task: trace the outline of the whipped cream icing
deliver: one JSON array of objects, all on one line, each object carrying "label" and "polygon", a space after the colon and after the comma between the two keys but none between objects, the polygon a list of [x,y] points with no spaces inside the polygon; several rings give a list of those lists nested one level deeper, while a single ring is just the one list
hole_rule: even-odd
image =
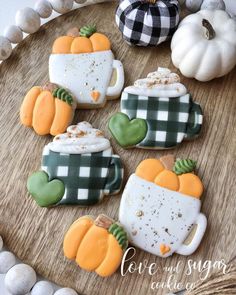
[{"label": "whipped cream icing", "polygon": [[79,154],[99,152],[103,151],[110,148],[110,141],[104,137],[103,133],[100,130],[93,128],[91,124],[87,122],[81,122],[76,125],[69,126],[67,129],[67,133],[61,134],[56,136],[52,142],[48,144],[48,148],[52,151],[57,152],[69,154]]},{"label": "whipped cream icing", "polygon": [[146,78],[142,79],[139,79],[135,81],[133,86],[126,87],[124,91],[132,94],[148,96],[159,97],[178,97],[186,94],[187,90],[185,86],[180,82],[180,78],[178,74],[172,73],[169,69],[165,68],[161,68],[159,67],[156,71],[148,74]]}]

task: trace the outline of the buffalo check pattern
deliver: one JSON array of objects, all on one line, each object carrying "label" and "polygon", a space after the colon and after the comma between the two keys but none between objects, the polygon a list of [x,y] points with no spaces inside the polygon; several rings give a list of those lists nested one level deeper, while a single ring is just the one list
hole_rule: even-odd
[{"label": "buffalo check pattern", "polygon": [[166,0],[158,1],[154,4],[151,4],[144,1],[130,0],[121,0],[119,5],[116,11],[116,22],[119,28],[122,33],[123,37],[128,43],[141,46],[145,46],[149,45],[154,46],[159,44],[171,38],[175,31],[179,22],[179,12],[180,8],[177,0]]},{"label": "buffalo check pattern", "polygon": [[123,169],[119,155],[112,155],[111,148],[101,152],[86,154],[67,154],[55,152],[52,151],[46,146],[43,151],[42,164],[42,170],[48,173],[50,181],[54,179],[59,179],[65,184],[65,193],[59,204],[79,205],[84,206],[96,204],[102,199],[104,195],[110,195],[118,193],[121,188],[123,177]]},{"label": "buffalo check pattern", "polygon": [[121,112],[125,113],[130,119],[138,118],[146,120],[148,128],[147,134],[141,142],[137,144],[137,147],[150,148],[173,148],[185,139],[190,139],[198,135],[201,129],[203,117],[200,105],[192,101],[190,94],[187,94],[183,96],[171,98],[159,97],[151,97],[132,94],[125,92],[123,92],[121,100]]}]

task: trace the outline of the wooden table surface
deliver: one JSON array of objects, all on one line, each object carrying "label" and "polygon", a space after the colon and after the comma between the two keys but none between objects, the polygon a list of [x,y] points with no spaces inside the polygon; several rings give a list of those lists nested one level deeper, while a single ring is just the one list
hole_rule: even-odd
[{"label": "wooden table surface", "polygon": [[[146,272],[142,274],[128,274],[123,278],[118,270],[112,277],[104,279],[80,269],[73,263],[63,257],[62,246],[63,236],[72,222],[79,217],[86,214],[97,215],[102,212],[117,219],[120,199],[120,195],[108,198],[97,206],[84,208],[74,207],[58,207],[51,209],[42,209],[30,198],[26,190],[26,181],[29,174],[39,169],[42,150],[45,144],[52,140],[51,136],[45,137],[37,136],[33,131],[20,125],[19,120],[19,109],[25,93],[34,85],[40,85],[48,80],[48,60],[53,40],[64,33],[72,26],[80,26],[90,23],[96,23],[99,30],[108,34],[112,41],[113,50],[117,58],[125,64],[126,85],[132,84],[136,78],[144,77],[159,66],[168,67],[175,71],[170,59],[170,44],[166,43],[156,48],[140,48],[130,47],[124,43],[114,21],[115,4],[106,3],[83,8],[60,17],[44,26],[39,32],[29,37],[16,48],[12,57],[0,66],[0,109],[1,137],[0,154],[1,183],[0,190],[0,233],[4,238],[6,244],[19,258],[33,266],[41,275],[60,284],[69,286],[84,294],[165,294],[164,290],[151,291],[151,281],[165,281],[169,276],[168,272],[160,271],[152,277]],[[235,262],[236,226],[236,183],[235,179],[236,165],[236,100],[235,96],[236,86],[236,69],[228,75],[208,83],[202,83],[182,77],[182,81],[192,94],[194,99],[201,104],[205,115],[203,129],[200,137],[192,142],[186,142],[172,152],[178,157],[190,157],[198,161],[199,173],[205,186],[205,193],[202,200],[202,210],[208,218],[208,226],[206,234],[197,252],[189,258],[177,255],[167,259],[161,259],[138,250],[134,260],[138,263],[146,259],[150,263],[154,262],[161,266],[175,266],[181,260],[181,268],[175,279],[183,283],[197,280],[199,275],[196,271],[189,278],[184,274],[188,259],[199,261],[224,259],[228,263]],[[102,110],[78,110],[74,122],[85,120],[90,121],[96,127],[104,130],[108,138],[107,124],[108,118],[119,109],[119,101],[111,101]],[[142,159],[162,156],[170,152],[165,151],[123,150],[112,140],[114,149],[121,157],[125,166],[125,181]]]}]

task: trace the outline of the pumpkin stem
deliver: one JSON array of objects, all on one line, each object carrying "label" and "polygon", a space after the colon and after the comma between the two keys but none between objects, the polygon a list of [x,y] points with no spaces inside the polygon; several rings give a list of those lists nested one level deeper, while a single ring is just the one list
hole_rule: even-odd
[{"label": "pumpkin stem", "polygon": [[164,166],[167,170],[171,170],[172,172],[174,165],[175,161],[175,157],[173,155],[169,154],[169,155],[161,157],[160,160]]},{"label": "pumpkin stem", "polygon": [[74,37],[75,38],[80,36],[80,32],[78,28],[76,27],[74,27],[70,29],[67,31],[67,36]]},{"label": "pumpkin stem", "polygon": [[205,36],[208,40],[212,40],[215,36],[215,31],[213,27],[208,20],[204,19],[203,18],[202,23],[203,27],[207,30],[205,32]]},{"label": "pumpkin stem", "polygon": [[43,91],[48,91],[52,92],[59,87],[58,86],[58,85],[55,84],[50,82],[48,82],[42,87]]},{"label": "pumpkin stem", "polygon": [[96,219],[94,222],[95,225],[101,227],[106,228],[104,229],[109,229],[109,228],[114,222],[114,220],[103,214],[100,214]]},{"label": "pumpkin stem", "polygon": [[150,4],[156,4],[157,0],[146,0],[144,1]]}]

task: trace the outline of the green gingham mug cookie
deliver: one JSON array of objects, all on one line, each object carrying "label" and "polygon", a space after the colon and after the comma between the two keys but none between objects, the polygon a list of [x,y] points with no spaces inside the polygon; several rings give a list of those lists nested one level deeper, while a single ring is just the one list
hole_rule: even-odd
[{"label": "green gingham mug cookie", "polygon": [[140,148],[157,149],[166,149],[175,147],[185,139],[191,139],[199,135],[202,126],[203,116],[200,105],[194,102],[183,84],[181,84],[179,76],[168,69],[159,68],[156,72],[148,74],[147,78],[138,80],[131,86],[125,88],[122,94],[121,103],[121,112],[112,116],[109,122],[109,129],[116,140],[122,147],[127,148],[135,146]]},{"label": "green gingham mug cookie", "polygon": [[[67,133],[56,136],[53,141],[44,147],[42,159],[42,171],[37,172],[29,177],[27,186],[30,193],[38,205],[45,207],[56,205],[78,205],[82,206],[93,205],[99,202],[106,195],[112,195],[118,193],[121,188],[123,177],[123,168],[119,155],[114,155],[110,143],[108,139],[104,138],[103,133],[99,130],[94,128],[87,122],[82,122],[76,125],[68,127]],[[52,193],[56,191],[58,194]]]}]

